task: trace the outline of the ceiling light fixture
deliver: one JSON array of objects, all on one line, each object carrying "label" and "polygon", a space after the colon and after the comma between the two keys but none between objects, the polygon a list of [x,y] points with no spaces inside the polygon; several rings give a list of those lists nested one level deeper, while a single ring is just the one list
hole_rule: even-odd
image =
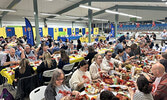
[{"label": "ceiling light fixture", "polygon": [[0,8],[0,11],[4,11],[11,12],[16,12],[16,10],[8,9],[4,9]]},{"label": "ceiling light fixture", "polygon": [[110,20],[103,19],[99,19],[93,18],[93,20],[100,21],[108,21]]},{"label": "ceiling light fixture", "polygon": [[128,14],[119,12],[117,12],[109,10],[105,10],[106,13],[116,14],[124,16],[133,17],[140,19],[142,19],[142,17],[133,15]]},{"label": "ceiling light fixture", "polygon": [[167,2],[164,3],[167,4]]},{"label": "ceiling light fixture", "polygon": [[[26,17],[21,17],[24,18],[33,19],[34,20],[36,18],[32,17],[28,17],[30,16]],[[38,19],[42,19],[40,18],[38,17]]]},{"label": "ceiling light fixture", "polygon": [[61,16],[59,14],[47,13],[40,13],[41,15],[50,16]]},{"label": "ceiling light fixture", "polygon": [[85,5],[79,5],[79,7],[89,9],[99,11],[102,9],[94,7]]}]

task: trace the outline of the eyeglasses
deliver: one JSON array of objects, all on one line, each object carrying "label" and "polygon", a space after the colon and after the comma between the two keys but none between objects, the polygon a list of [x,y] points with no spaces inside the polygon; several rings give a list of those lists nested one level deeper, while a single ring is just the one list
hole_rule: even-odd
[{"label": "eyeglasses", "polygon": [[103,58],[99,58],[97,59],[101,59]]},{"label": "eyeglasses", "polygon": [[63,78],[62,79],[58,79],[55,81],[63,81],[65,79]]},{"label": "eyeglasses", "polygon": [[109,56],[113,56],[111,55],[106,55]]}]

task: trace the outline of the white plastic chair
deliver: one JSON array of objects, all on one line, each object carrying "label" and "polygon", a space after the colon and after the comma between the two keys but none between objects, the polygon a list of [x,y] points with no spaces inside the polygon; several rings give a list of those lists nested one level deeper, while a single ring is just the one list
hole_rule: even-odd
[{"label": "white plastic chair", "polygon": [[45,90],[47,86],[43,86],[39,87],[35,89],[32,91],[31,92],[29,96],[30,100],[42,100],[45,96],[44,97]]},{"label": "white plastic chair", "polygon": [[55,69],[51,69],[53,70],[47,70],[43,72],[43,76],[46,77],[52,77],[53,73]]},{"label": "white plastic chair", "polygon": [[69,71],[73,69],[74,63],[70,64],[68,64],[63,66],[63,70],[65,71]]}]

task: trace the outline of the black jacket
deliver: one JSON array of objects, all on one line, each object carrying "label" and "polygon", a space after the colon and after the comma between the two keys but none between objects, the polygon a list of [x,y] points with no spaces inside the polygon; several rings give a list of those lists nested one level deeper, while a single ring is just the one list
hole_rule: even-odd
[{"label": "black jacket", "polygon": [[97,53],[98,52],[91,52],[93,53],[88,53],[88,54],[85,58],[85,60],[89,59],[88,64],[89,62],[89,67],[91,65],[91,61]]},{"label": "black jacket", "polygon": [[55,87],[53,85],[49,84],[46,89],[45,92],[44,96],[45,94],[45,100],[56,100],[55,96],[57,95],[56,90],[55,92]]}]

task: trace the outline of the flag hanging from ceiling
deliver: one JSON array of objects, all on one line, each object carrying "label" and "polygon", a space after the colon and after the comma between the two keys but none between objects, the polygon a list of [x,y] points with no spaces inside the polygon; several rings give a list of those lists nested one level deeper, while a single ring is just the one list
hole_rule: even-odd
[{"label": "flag hanging from ceiling", "polygon": [[32,27],[30,22],[26,17],[25,20],[26,27],[27,39],[27,43],[32,45],[33,47],[35,43],[34,42],[33,32]]},{"label": "flag hanging from ceiling", "polygon": [[136,26],[137,28],[140,27],[140,23],[136,23]]},{"label": "flag hanging from ceiling", "polygon": [[153,28],[155,26],[155,22],[153,20],[152,25]]}]

